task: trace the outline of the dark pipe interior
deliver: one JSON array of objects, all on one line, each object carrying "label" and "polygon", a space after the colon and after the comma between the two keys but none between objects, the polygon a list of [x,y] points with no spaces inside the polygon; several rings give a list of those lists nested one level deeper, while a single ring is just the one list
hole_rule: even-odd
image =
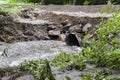
[{"label": "dark pipe interior", "polygon": [[81,45],[79,40],[75,34],[69,34],[66,39],[66,41],[67,45],[72,46],[80,46]]}]

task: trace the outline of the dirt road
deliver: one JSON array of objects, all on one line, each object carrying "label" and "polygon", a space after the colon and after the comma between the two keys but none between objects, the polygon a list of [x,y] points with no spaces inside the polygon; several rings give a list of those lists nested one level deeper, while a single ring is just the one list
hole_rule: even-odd
[{"label": "dirt road", "polygon": [[[35,8],[37,8],[41,10],[52,11],[58,11],[71,12],[79,12],[80,11],[92,13],[100,12],[102,8],[103,8],[107,5],[91,5],[87,6],[79,5],[75,6],[71,5],[18,5],[16,6],[21,6],[25,8],[32,8],[30,7]],[[113,12],[115,9],[119,9],[120,7],[120,5],[113,5],[112,8]],[[2,5],[9,5],[5,3],[0,3],[0,7]]]}]

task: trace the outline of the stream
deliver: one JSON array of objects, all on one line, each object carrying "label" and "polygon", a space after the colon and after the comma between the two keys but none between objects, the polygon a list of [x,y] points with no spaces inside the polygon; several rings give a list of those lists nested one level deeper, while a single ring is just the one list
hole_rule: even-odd
[{"label": "stream", "polygon": [[[67,46],[65,42],[57,41],[50,40],[48,41],[49,40],[44,41],[46,40],[42,40],[40,41],[35,41],[23,42],[19,42],[11,44],[6,44],[0,45],[0,68],[11,67],[17,66],[22,62],[25,60],[40,59],[44,59],[52,57],[61,53],[67,53],[72,54],[80,52],[83,49],[76,46]],[[2,56],[3,52],[6,52],[7,56],[6,58],[6,56]]]}]

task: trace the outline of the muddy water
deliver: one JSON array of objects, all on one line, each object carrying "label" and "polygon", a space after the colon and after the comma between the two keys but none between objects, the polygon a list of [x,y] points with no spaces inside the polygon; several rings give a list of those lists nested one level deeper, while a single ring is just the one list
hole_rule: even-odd
[{"label": "muddy water", "polygon": [[[82,49],[75,46],[67,46],[66,43],[58,41],[46,41],[40,40],[42,41],[35,41],[25,42],[21,42],[10,44],[8,44],[0,45],[0,67],[10,67],[17,66],[22,62],[25,60],[39,59],[43,59],[51,57],[61,53],[65,53],[63,52],[69,53],[71,54],[80,52]],[[2,56],[2,52],[5,51],[7,54],[7,58],[6,56]]]}]

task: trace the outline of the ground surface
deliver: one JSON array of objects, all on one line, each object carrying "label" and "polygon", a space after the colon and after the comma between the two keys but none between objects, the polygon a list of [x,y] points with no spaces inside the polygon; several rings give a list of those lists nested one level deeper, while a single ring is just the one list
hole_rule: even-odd
[{"label": "ground surface", "polygon": [[[39,6],[21,5],[25,8],[37,8],[44,12],[37,18],[39,20],[30,19],[25,19],[21,17],[18,18],[14,20],[12,25],[9,20],[6,22],[10,23],[6,26],[2,26],[5,27],[0,29],[0,32],[1,34],[4,30],[4,34],[2,35],[0,34],[1,39],[3,42],[8,40],[8,42],[15,39],[16,41],[16,37],[18,37],[18,41],[30,41],[43,39],[46,35],[48,26],[52,24],[52,26],[59,26],[60,28],[61,23],[67,20],[69,21],[67,24],[69,23],[73,25],[70,26],[72,27],[75,25],[79,25],[83,23],[87,24],[88,22],[92,24],[93,22],[95,26],[97,24],[100,22],[96,22],[100,19],[101,16],[100,11],[104,6],[105,5],[93,6],[79,6],[61,5],[55,6],[57,5],[43,6]],[[26,53],[25,51],[27,51],[27,55],[28,54],[32,54],[33,51],[33,55],[35,56],[34,54],[37,53],[36,55],[40,55],[39,53],[42,53],[48,50],[48,52],[51,51],[51,53],[58,50],[59,52],[63,52],[64,50],[62,45],[61,48],[59,44],[63,45],[62,44],[62,42],[58,42],[58,44],[54,42],[50,43],[52,42],[47,41],[47,42],[43,41],[44,42],[39,42],[39,44],[35,42],[30,42],[14,43],[10,44],[13,46],[8,47],[9,51],[8,52],[12,51],[12,54],[8,54],[8,58],[4,57],[4,58],[1,56],[1,63],[3,59],[4,61],[10,59],[14,61],[13,58],[16,57],[16,60],[21,57],[18,57],[24,53]],[[70,76],[72,79],[73,80],[79,80],[80,76],[81,76],[79,72],[74,70],[72,71],[61,72],[56,69],[52,69],[54,74],[56,74],[56,78],[57,80],[61,80],[66,75]],[[35,80],[30,75],[26,75],[24,76],[19,76],[16,80]],[[87,72],[90,69],[94,71],[95,72],[99,69],[94,66],[88,65],[85,71],[83,71],[83,73]],[[2,80],[10,80],[8,79],[4,79],[11,77],[9,76],[4,75],[3,77],[2,75]],[[30,55],[29,56],[25,55],[27,56],[22,55],[25,56],[20,58],[32,58]],[[66,49],[70,51],[72,49],[68,45],[65,49]],[[105,14],[104,17],[109,17],[112,15],[108,14]],[[118,5],[114,6],[112,7],[114,8],[119,8],[120,6]],[[3,72],[7,73],[13,72],[8,70],[9,71],[3,71]],[[53,44],[53,43],[58,45],[58,47],[54,48],[55,47]],[[4,47],[2,47],[0,52],[4,51]],[[46,34],[41,37],[40,33],[41,34]],[[32,45],[30,44],[34,44],[33,48],[31,47]],[[41,19],[43,20],[43,24],[40,20]],[[46,20],[49,22],[44,23],[45,21]],[[45,43],[49,42],[48,43],[46,46],[45,44]],[[11,49],[15,49],[16,51],[16,52],[13,50]],[[14,22],[15,20],[15,25],[14,27]],[[43,44],[45,45],[41,46],[41,44]],[[53,46],[53,48],[49,48],[52,46]],[[21,54],[19,54],[19,52],[20,50]],[[18,54],[14,54],[14,53],[18,53]],[[46,55],[42,55],[43,57]],[[0,70],[1,72],[2,74],[2,70]],[[24,49],[26,49],[26,50],[22,50]],[[61,26],[64,27],[66,26]],[[43,31],[38,31],[41,30]],[[102,70],[104,69],[103,67]],[[86,17],[87,15],[87,19]],[[94,18],[95,16],[95,20]],[[8,17],[7,19],[9,19]],[[20,47],[21,49],[19,49]],[[3,23],[4,25],[4,22]],[[8,36],[5,36],[6,35]],[[15,48],[12,48],[13,47]],[[43,47],[45,48],[42,48]]]},{"label": "ground surface", "polygon": [[[83,6],[78,6],[64,5],[53,5],[43,6],[45,5],[41,6],[28,6],[24,5],[23,7],[27,8],[28,7],[34,7],[38,8],[42,10],[51,11],[59,11],[72,12],[77,12],[81,11],[85,12],[92,13],[100,12],[101,9],[107,5],[97,5]],[[120,5],[116,5],[112,6],[112,10],[113,8],[114,10],[119,8],[120,6]]]}]

